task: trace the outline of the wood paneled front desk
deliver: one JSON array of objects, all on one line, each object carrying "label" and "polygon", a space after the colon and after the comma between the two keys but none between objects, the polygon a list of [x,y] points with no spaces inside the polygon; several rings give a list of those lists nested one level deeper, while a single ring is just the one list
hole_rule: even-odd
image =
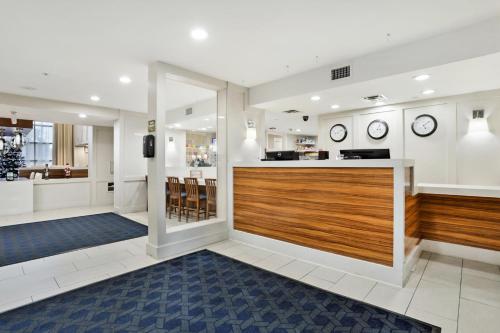
[{"label": "wood paneled front desk", "polygon": [[413,160],[355,160],[327,161],[269,161],[234,164],[231,180],[233,184],[233,204],[232,237],[275,250],[354,273],[402,286],[419,254],[414,251],[418,242],[418,207],[413,188]]}]

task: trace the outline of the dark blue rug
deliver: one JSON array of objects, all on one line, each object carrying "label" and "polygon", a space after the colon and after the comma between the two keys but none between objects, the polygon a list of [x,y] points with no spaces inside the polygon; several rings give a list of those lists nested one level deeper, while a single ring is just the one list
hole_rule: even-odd
[{"label": "dark blue rug", "polygon": [[5,313],[0,315],[0,332],[194,332],[237,333],[332,332],[401,333],[440,332],[439,328],[357,301],[318,289],[211,252],[204,250],[113,278]]},{"label": "dark blue rug", "polygon": [[3,266],[58,254],[83,248],[106,244],[147,235],[148,230],[146,226],[113,213],[99,214],[54,220],[23,224],[0,227],[0,267]]}]

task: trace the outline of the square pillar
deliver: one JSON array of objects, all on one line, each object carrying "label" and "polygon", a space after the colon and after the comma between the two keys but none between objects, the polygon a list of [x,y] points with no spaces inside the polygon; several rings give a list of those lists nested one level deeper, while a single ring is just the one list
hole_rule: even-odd
[{"label": "square pillar", "polygon": [[147,249],[147,253],[155,258],[159,258],[159,249],[164,242],[164,238],[166,238],[166,184],[165,161],[165,118],[166,78],[163,72],[159,69],[157,64],[151,64],[149,67],[148,109],[148,121],[152,120],[156,121],[156,127],[155,132],[149,134],[155,135],[155,156],[147,160],[148,184],[148,220],[149,225]]}]

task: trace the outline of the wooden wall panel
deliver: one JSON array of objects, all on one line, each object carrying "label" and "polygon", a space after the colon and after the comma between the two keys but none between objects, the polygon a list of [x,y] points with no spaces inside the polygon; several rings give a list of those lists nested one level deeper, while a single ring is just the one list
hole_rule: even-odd
[{"label": "wooden wall panel", "polygon": [[393,252],[393,168],[243,168],[234,168],[234,229],[352,257],[392,266]]},{"label": "wooden wall panel", "polygon": [[[42,168],[23,168],[19,170],[19,175],[20,177],[29,178],[32,171],[33,172],[38,172],[43,174],[44,170],[43,166]],[[49,169],[49,179],[55,179],[66,178],[65,175],[64,169],[60,168],[56,169]],[[72,169],[71,172],[71,177],[69,178],[88,178],[88,169]]]},{"label": "wooden wall panel", "polygon": [[405,255],[409,255],[414,247],[418,245],[421,239],[420,226],[420,199],[419,195],[412,195],[411,193],[407,193],[405,197]]},{"label": "wooden wall panel", "polygon": [[474,197],[462,196],[427,194],[420,194],[421,206],[421,231],[422,237],[426,239],[471,246],[500,251],[500,198]]}]

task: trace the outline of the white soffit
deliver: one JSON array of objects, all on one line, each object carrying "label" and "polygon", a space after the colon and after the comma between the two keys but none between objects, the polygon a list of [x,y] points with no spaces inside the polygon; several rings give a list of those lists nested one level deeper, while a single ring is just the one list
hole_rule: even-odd
[{"label": "white soffit", "polygon": [[[386,104],[390,104],[434,98],[489,90],[500,89],[500,52],[495,54],[424,69],[362,82],[345,85],[314,93],[322,98],[315,103],[310,100],[311,94],[304,94],[254,105],[257,107],[276,112],[293,109],[309,114],[322,114],[362,108],[373,107],[373,102],[363,101],[363,97],[372,95],[381,94],[387,97]],[[420,82],[416,81],[412,78],[423,73],[431,75],[430,79]],[[426,89],[436,90],[434,94],[428,95],[421,94]],[[330,108],[334,104],[341,106],[336,109]]]}]

